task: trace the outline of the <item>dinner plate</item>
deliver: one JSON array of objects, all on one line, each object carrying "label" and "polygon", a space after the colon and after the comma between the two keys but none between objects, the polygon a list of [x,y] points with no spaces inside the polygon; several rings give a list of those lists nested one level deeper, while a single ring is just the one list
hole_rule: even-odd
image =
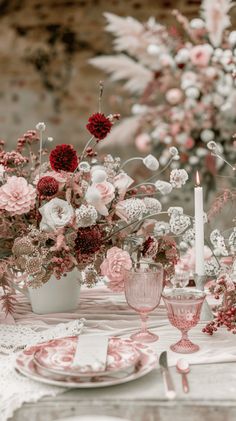
[{"label": "dinner plate", "polygon": [[147,345],[135,342],[130,339],[124,339],[131,343],[135,344],[135,348],[139,351],[140,358],[138,363],[134,372],[130,373],[123,373],[122,377],[112,376],[94,376],[89,379],[82,377],[74,377],[49,373],[37,366],[34,361],[34,354],[42,345],[33,346],[26,349],[18,354],[15,368],[22,374],[29,378],[47,384],[67,388],[97,388],[111,386],[126,383],[142,377],[152,371],[157,366],[157,357],[156,352]]},{"label": "dinner plate", "polygon": [[86,377],[86,378],[94,376],[95,374],[101,376],[118,374],[125,371],[128,374],[133,372],[140,358],[140,353],[135,346],[133,342],[128,339],[114,338],[109,338],[108,349],[107,354],[106,369],[102,371],[95,370],[91,371],[91,368],[83,368],[83,371],[80,367],[73,366],[74,358],[76,352],[77,344],[79,345],[79,337],[74,337],[56,339],[47,343],[42,344],[40,348],[35,352],[33,358],[36,365],[40,370],[44,369],[45,372],[50,373],[73,377]]}]

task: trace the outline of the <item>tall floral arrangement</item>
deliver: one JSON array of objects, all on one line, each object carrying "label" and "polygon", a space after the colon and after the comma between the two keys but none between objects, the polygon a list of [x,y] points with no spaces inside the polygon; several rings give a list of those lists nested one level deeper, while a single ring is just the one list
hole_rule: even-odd
[{"label": "tall floral arrangement", "polygon": [[[0,232],[1,250],[0,284],[4,293],[1,299],[8,310],[12,309],[14,302],[10,300],[12,279],[17,276],[25,281],[26,286],[39,287],[55,275],[58,279],[75,268],[83,272],[83,280],[89,287],[95,284],[100,273],[107,277],[110,287],[115,290],[122,290],[123,274],[123,267],[130,268],[134,259],[156,262],[161,260],[168,277],[171,272],[178,257],[176,245],[171,236],[175,231],[184,215],[173,207],[164,212],[158,196],[165,196],[175,189],[180,189],[187,181],[188,175],[184,169],[172,169],[169,174],[169,181],[160,180],[161,171],[158,159],[150,154],[144,157],[135,157],[122,162],[120,158],[109,155],[97,156],[96,145],[103,142],[119,117],[117,114],[106,116],[100,111],[90,116],[87,126],[90,137],[80,153],[70,144],[56,145],[49,153],[45,148],[45,142],[54,140],[45,138],[45,123],[37,123],[36,131],[29,131],[19,139],[15,150],[7,153],[2,142],[0,154],[1,175],[0,184],[0,214],[1,228]],[[147,179],[139,183],[129,176],[127,169],[131,160],[139,160],[149,174]],[[178,149],[169,148],[169,164],[179,159]],[[186,230],[191,221],[186,215],[180,231]],[[162,214],[167,214],[168,222],[162,221]]]},{"label": "tall floral arrangement", "polygon": [[206,147],[207,141],[216,141],[226,157],[236,153],[232,146],[231,133],[235,132],[236,124],[235,112],[236,100],[235,70],[236,56],[236,31],[229,31],[230,23],[229,13],[234,3],[230,0],[203,0],[199,16],[190,21],[178,11],[172,11],[177,21],[176,27],[168,28],[151,17],[147,22],[142,23],[131,17],[122,17],[109,13],[104,13],[107,20],[106,30],[114,35],[114,55],[99,56],[90,60],[92,64],[110,74],[112,81],[122,81],[124,88],[132,97],[131,115],[122,121],[113,132],[112,139],[118,143],[134,142],[139,150],[145,152],[151,148],[159,155],[161,164],[165,165],[168,159],[166,146],[177,146],[180,153],[180,161],[175,166],[181,165],[188,171],[194,167],[200,168],[206,182],[211,188],[215,183],[215,173],[225,165],[221,160],[217,163],[210,155]]}]

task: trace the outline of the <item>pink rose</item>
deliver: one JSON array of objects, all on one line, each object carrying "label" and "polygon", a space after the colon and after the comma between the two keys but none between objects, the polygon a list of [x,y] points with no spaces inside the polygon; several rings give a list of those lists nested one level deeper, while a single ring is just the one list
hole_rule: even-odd
[{"label": "pink rose", "polygon": [[94,184],[94,187],[99,191],[101,200],[105,205],[109,204],[114,198],[115,197],[114,193],[115,189],[113,185],[110,183],[106,181],[103,182]]},{"label": "pink rose", "polygon": [[208,64],[210,60],[212,53],[212,52],[209,45],[205,44],[203,45],[198,45],[193,47],[190,51],[190,58],[193,64],[196,66],[202,67],[206,67]]},{"label": "pink rose", "polygon": [[183,95],[181,90],[176,88],[175,88],[168,90],[166,94],[166,99],[171,105],[175,105],[181,102]]},{"label": "pink rose", "polygon": [[121,249],[117,247],[113,247],[107,251],[107,256],[102,263],[100,268],[103,276],[107,276],[109,280],[108,286],[112,291],[116,292],[120,292],[124,291],[124,276],[123,271],[124,269],[129,270],[132,266],[132,261],[128,252]]},{"label": "pink rose", "polygon": [[108,216],[108,210],[106,207],[107,203],[108,204],[113,200],[115,196],[114,191],[115,193],[115,187],[110,183],[106,181],[98,183],[93,183],[92,185],[88,187],[85,197],[86,201],[90,204],[94,206],[97,211],[102,215],[104,216]]}]

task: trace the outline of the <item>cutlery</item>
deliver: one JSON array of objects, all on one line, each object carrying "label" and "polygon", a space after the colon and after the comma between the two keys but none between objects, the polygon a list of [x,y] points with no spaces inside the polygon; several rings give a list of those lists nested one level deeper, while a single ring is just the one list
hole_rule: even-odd
[{"label": "cutlery", "polygon": [[176,366],[177,370],[182,376],[182,381],[183,391],[186,393],[190,392],[189,391],[189,385],[187,377],[187,375],[190,371],[189,362],[184,359],[179,359],[177,362]]},{"label": "cutlery", "polygon": [[175,388],[173,383],[171,375],[168,368],[167,356],[167,352],[165,351],[163,352],[162,352],[159,358],[159,362],[162,374],[165,389],[166,397],[169,399],[174,399],[176,396]]}]

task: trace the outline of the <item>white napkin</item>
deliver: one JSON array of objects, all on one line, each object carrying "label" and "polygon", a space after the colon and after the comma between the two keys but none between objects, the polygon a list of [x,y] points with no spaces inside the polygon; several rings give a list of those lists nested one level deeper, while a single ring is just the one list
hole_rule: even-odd
[{"label": "white napkin", "polygon": [[79,368],[82,372],[91,371],[103,371],[106,369],[106,365],[108,345],[109,338],[105,335],[82,335],[79,336],[76,350],[73,362],[73,367]]}]

